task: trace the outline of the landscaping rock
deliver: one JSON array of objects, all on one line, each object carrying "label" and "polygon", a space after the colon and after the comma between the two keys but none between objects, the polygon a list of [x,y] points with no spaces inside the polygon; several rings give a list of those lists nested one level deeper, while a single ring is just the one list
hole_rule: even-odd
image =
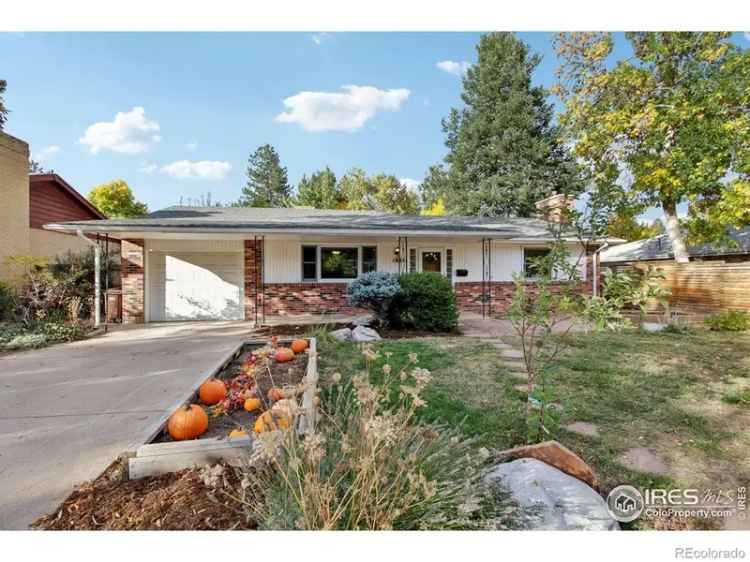
[{"label": "landscaping rock", "polygon": [[510,492],[513,498],[522,510],[522,522],[527,528],[535,530],[619,530],[619,525],[609,514],[605,501],[590,487],[583,482],[564,473],[556,468],[536,459],[526,458],[498,465],[491,471],[487,478],[489,482],[493,482]]},{"label": "landscaping rock", "polygon": [[645,448],[632,448],[617,458],[617,462],[630,469],[640,472],[645,472],[662,475],[669,474],[669,467],[661,458],[651,451]]},{"label": "landscaping rock", "polygon": [[574,422],[564,426],[564,429],[570,432],[585,436],[592,437],[599,437],[598,427],[592,423],[586,422]]},{"label": "landscaping rock", "polygon": [[524,458],[534,458],[558,469],[567,474],[584,482],[593,488],[598,489],[598,481],[592,469],[579,457],[566,447],[556,441],[549,441],[538,444],[518,447],[499,452],[495,458],[500,462]]},{"label": "landscaping rock", "polygon": [[510,348],[501,350],[501,354],[504,359],[518,359],[522,360],[524,357],[523,351],[515,349]]},{"label": "landscaping rock", "polygon": [[664,330],[667,326],[667,324],[651,322],[644,322],[640,325],[644,331],[651,332],[659,332]]},{"label": "landscaping rock", "polygon": [[352,330],[348,328],[341,328],[343,329],[336,330],[331,332],[330,335],[334,338],[339,341],[352,341]]},{"label": "landscaping rock", "polygon": [[381,340],[381,336],[373,329],[365,326],[356,326],[352,332],[352,340],[356,342],[365,342]]},{"label": "landscaping rock", "polygon": [[354,318],[351,322],[351,324],[356,327],[357,326],[368,326],[372,323],[373,319],[371,316],[361,316]]}]

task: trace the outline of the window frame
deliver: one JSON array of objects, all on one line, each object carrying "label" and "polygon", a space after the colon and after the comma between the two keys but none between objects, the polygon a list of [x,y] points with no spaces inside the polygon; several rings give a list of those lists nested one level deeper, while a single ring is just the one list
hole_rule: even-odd
[{"label": "window frame", "polygon": [[[363,274],[363,248],[367,247],[371,247],[375,249],[375,269],[372,271],[378,271],[378,247],[377,243],[371,244],[343,243],[305,243],[300,245],[300,278],[302,283],[350,283],[360,278]],[[350,278],[322,278],[322,250],[326,248],[357,248],[357,273],[356,277]],[[304,278],[304,247],[316,247],[316,279]]]},{"label": "window frame", "polygon": [[[527,275],[527,251],[541,252],[545,252],[547,256],[551,252],[551,248],[547,247],[539,246],[534,246],[532,247],[523,247],[522,264],[522,269],[524,276],[524,280],[532,282],[537,281],[544,278],[539,275]],[[550,279],[554,276],[550,273]]]}]

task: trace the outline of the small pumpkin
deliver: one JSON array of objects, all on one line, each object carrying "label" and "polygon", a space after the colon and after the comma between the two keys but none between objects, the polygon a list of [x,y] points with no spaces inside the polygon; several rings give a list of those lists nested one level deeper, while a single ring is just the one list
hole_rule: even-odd
[{"label": "small pumpkin", "polygon": [[304,339],[297,339],[292,342],[290,347],[295,354],[303,353],[308,347],[308,341]]},{"label": "small pumpkin", "polygon": [[274,356],[277,362],[288,362],[294,359],[295,355],[294,351],[289,348],[278,348]]},{"label": "small pumpkin", "polygon": [[229,434],[229,438],[232,439],[232,438],[247,437],[248,435],[246,431],[242,429],[233,429]]},{"label": "small pumpkin", "polygon": [[167,428],[171,437],[177,441],[195,439],[204,433],[208,428],[209,421],[205,410],[200,406],[196,404],[186,405],[180,408],[170,416]]},{"label": "small pumpkin", "polygon": [[283,390],[275,387],[268,390],[268,399],[272,401],[277,401],[285,398],[285,394]]},{"label": "small pumpkin", "polygon": [[270,411],[266,411],[256,420],[253,429],[255,433],[262,433],[268,431],[275,431],[279,429],[288,429],[291,425],[288,417],[281,415],[277,415]]},{"label": "small pumpkin", "polygon": [[249,412],[252,412],[260,409],[262,404],[260,398],[247,398],[244,403],[244,409]]},{"label": "small pumpkin", "polygon": [[220,379],[212,378],[200,385],[199,392],[199,397],[202,402],[208,405],[215,405],[222,401],[226,395],[226,386]]}]

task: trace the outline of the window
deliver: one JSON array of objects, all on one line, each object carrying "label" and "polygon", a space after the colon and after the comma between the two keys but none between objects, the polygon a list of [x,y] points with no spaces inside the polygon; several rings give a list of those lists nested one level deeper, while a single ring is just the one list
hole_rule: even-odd
[{"label": "window", "polygon": [[377,270],[377,248],[374,246],[363,246],[362,249],[362,273],[366,273],[373,272]]},{"label": "window", "polygon": [[377,246],[324,246],[302,245],[302,281],[332,280],[336,281],[351,280],[358,278],[361,273],[367,273],[377,270]]},{"label": "window", "polygon": [[525,277],[530,279],[549,276],[551,272],[541,270],[539,262],[541,259],[547,257],[550,253],[550,249],[536,248],[524,248],[524,273]]},{"label": "window", "polygon": [[302,277],[303,281],[317,281],[317,246],[302,246]]}]

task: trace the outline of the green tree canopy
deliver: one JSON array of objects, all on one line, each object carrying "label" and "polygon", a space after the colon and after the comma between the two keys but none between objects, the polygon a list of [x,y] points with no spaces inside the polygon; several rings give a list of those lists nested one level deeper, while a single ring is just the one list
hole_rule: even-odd
[{"label": "green tree canopy", "polygon": [[4,104],[4,96],[7,86],[7,81],[0,79],[0,131],[4,130],[4,126],[7,121],[7,115],[9,111]]},{"label": "green tree canopy", "polygon": [[634,52],[632,59],[611,62],[613,39],[609,33],[564,33],[557,36],[554,46],[561,61],[557,91],[566,105],[560,120],[576,153],[591,168],[595,191],[621,206],[633,208],[660,206],[664,212],[665,224],[677,261],[684,262],[689,259],[676,211],[677,204],[689,202],[689,217],[684,224],[696,239],[722,239],[730,226],[738,227],[750,221],[750,53],[729,42],[729,33],[699,32],[626,33]]},{"label": "green tree canopy", "polygon": [[[552,123],[553,113],[544,88],[531,85],[531,77],[541,58],[511,32],[484,34],[477,47],[478,62],[469,68],[463,81],[462,108],[452,110],[449,117],[442,123],[449,152],[445,158],[447,179],[443,195],[448,210],[455,214],[494,216],[530,216],[536,213],[535,202],[556,192],[574,194],[583,188],[579,170],[558,138],[556,130]],[[428,187],[432,192],[443,180],[439,169],[431,169]]]},{"label": "green tree canopy", "polygon": [[354,168],[341,178],[338,185],[344,208],[351,210],[373,210],[401,214],[419,214],[419,203],[416,194],[412,193],[396,176],[380,173],[373,176],[367,176],[365,172],[358,168]]},{"label": "green tree canopy", "polygon": [[148,209],[146,204],[135,200],[132,190],[124,180],[118,179],[100,185],[93,188],[87,195],[87,199],[104,214],[110,218],[128,218],[137,217],[147,213]]},{"label": "green tree canopy", "polygon": [[639,222],[634,214],[626,210],[613,216],[610,220],[607,229],[606,234],[612,237],[621,238],[628,241],[642,240],[656,236],[663,232],[663,226],[658,219],[649,224],[643,224]]},{"label": "green tree canopy", "polygon": [[241,206],[262,207],[280,207],[287,206],[291,195],[291,190],[287,176],[287,169],[281,166],[279,155],[269,143],[259,147],[248,159],[247,176],[247,183],[243,189],[242,194],[237,204]]},{"label": "green tree canopy", "polygon": [[308,206],[321,209],[337,209],[342,207],[344,202],[338,186],[335,174],[327,167],[325,169],[314,173],[308,178],[304,175],[299,183],[296,204],[303,206]]}]

